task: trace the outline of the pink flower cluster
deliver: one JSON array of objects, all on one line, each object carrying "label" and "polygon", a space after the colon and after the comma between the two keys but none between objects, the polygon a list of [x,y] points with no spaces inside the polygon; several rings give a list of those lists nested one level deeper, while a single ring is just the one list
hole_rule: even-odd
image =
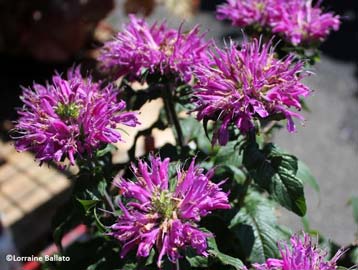
[{"label": "pink flower cluster", "polygon": [[117,100],[117,93],[109,86],[101,88],[99,84],[92,82],[91,78],[83,79],[79,67],[68,71],[67,80],[57,74],[52,77],[52,83],[45,86],[34,83],[33,88],[24,88],[21,99],[25,105],[18,110],[19,118],[15,128],[15,146],[18,151],[33,151],[39,161],[53,161],[57,163],[62,161],[67,157],[74,166],[76,156],[86,154],[90,155],[103,143],[114,143],[122,140],[121,135],[117,129],[117,125],[121,124],[134,127],[139,124],[135,114],[130,112],[123,112],[126,107],[126,102]]},{"label": "pink flower cluster", "polygon": [[228,19],[232,21],[232,24],[240,27],[253,26],[260,26],[270,29],[272,33],[280,35],[294,45],[311,43],[318,41],[323,41],[329,34],[331,30],[338,31],[340,24],[340,17],[329,12],[323,12],[320,6],[320,0],[314,6],[311,0],[228,0],[226,3],[218,7],[217,12],[218,19]]},{"label": "pink flower cluster", "polygon": [[333,258],[327,261],[327,252],[316,247],[312,242],[312,240],[309,235],[305,234],[302,239],[297,235],[292,236],[289,244],[285,244],[279,247],[281,255],[281,259],[269,259],[263,264],[253,264],[253,267],[257,270],[333,270],[338,269],[336,264],[338,260],[344,253],[342,250],[339,250]]},{"label": "pink flower cluster", "polygon": [[263,26],[267,25],[268,21],[269,9],[271,8],[274,1],[270,0],[227,0],[226,4],[220,5],[217,9],[217,18],[221,20],[227,19],[231,20],[233,25],[240,27],[244,27],[252,25],[259,25]]},{"label": "pink flower cluster", "polygon": [[198,65],[195,70],[195,74],[198,80],[194,88],[194,96],[197,97],[196,104],[197,117],[199,121],[205,118],[221,121],[221,126],[214,132],[213,143],[217,141],[222,145],[226,144],[229,138],[228,128],[230,124],[236,125],[244,134],[254,127],[254,118],[265,118],[276,115],[281,115],[287,119],[287,128],[290,133],[296,129],[292,117],[303,119],[301,115],[290,110],[291,107],[301,110],[300,98],[308,96],[311,91],[300,81],[305,75],[302,62],[293,62],[293,55],[281,60],[276,58],[271,43],[261,44],[255,38],[252,43],[245,42],[239,50],[236,44],[232,43],[223,50],[216,48],[210,53],[211,65]]},{"label": "pink flower cluster", "polygon": [[166,23],[149,25],[145,20],[137,18],[131,14],[129,23],[124,27],[123,31],[118,33],[114,40],[106,43],[103,48],[99,57],[99,61],[104,69],[115,71],[117,76],[127,75],[130,80],[138,79],[145,71],[162,75],[173,74],[178,75],[183,80],[187,82],[191,80],[192,76],[192,66],[206,61],[206,49],[211,43],[204,41],[204,35],[199,33],[198,25],[188,32],[184,32],[180,26],[179,30],[167,28]]},{"label": "pink flower cluster", "polygon": [[142,257],[149,256],[151,249],[155,246],[158,252],[158,266],[160,267],[163,258],[166,254],[170,261],[174,262],[181,257],[181,252],[185,247],[190,246],[199,254],[207,256],[207,238],[214,236],[209,233],[200,230],[196,224],[213,210],[230,208],[227,194],[221,191],[220,184],[216,184],[210,181],[213,175],[213,171],[204,174],[202,169],[198,168],[193,160],[186,172],[178,168],[175,179],[169,179],[169,159],[162,160],[150,155],[150,165],[140,160],[138,167],[132,166],[136,178],[135,182],[123,179],[118,179],[114,182],[119,188],[122,195],[127,201],[126,206],[120,201],[117,201],[122,212],[117,221],[111,228],[111,235],[123,243],[121,254],[122,258],[131,250],[137,246],[137,256]]}]

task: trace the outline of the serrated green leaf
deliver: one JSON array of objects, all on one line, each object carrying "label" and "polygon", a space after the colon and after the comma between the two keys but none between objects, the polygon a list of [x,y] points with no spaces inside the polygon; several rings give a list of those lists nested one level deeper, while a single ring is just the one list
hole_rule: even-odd
[{"label": "serrated green leaf", "polygon": [[291,229],[285,226],[281,225],[277,225],[276,228],[277,233],[281,236],[278,237],[281,239],[283,239],[287,241],[289,240],[293,233]]},{"label": "serrated green leaf", "polygon": [[235,269],[240,270],[241,270],[244,265],[241,260],[225,254],[215,250],[209,250],[209,254],[210,254],[218,260],[224,265],[233,266]]},{"label": "serrated green leaf", "polygon": [[312,174],[310,170],[307,165],[303,162],[299,160],[298,163],[298,168],[296,176],[298,178],[304,183],[306,183],[310,185],[316,192],[320,192],[320,188],[316,179]]},{"label": "serrated green leaf", "polygon": [[[280,238],[280,234],[278,234],[276,226],[276,218],[274,214],[274,209],[273,205],[259,194],[255,193],[251,193],[246,196],[244,206],[231,221],[229,227],[235,234],[238,238],[240,242],[246,242],[250,234],[253,242],[251,247],[247,247],[251,250],[246,250],[246,254],[252,262],[262,263],[268,258],[273,258],[278,256],[278,251],[277,242]],[[243,246],[248,245],[248,243],[239,243]]]},{"label": "serrated green leaf", "polygon": [[208,250],[209,254],[219,261],[220,261],[221,264],[226,265],[233,266],[235,269],[240,270],[241,270],[244,265],[240,259],[230,256],[219,251],[214,237],[208,239]]},{"label": "serrated green leaf", "polygon": [[297,158],[291,155],[281,152],[278,148],[271,144],[266,145],[262,151],[255,142],[245,146],[243,163],[248,170],[255,181],[260,187],[268,191],[269,194],[279,203],[284,207],[300,216],[304,216],[306,212],[306,207],[303,183],[296,175],[298,169]]},{"label": "serrated green leaf", "polygon": [[239,167],[242,163],[242,156],[239,150],[236,146],[237,146],[237,142],[235,141],[230,141],[232,142],[228,142],[225,146],[220,147],[220,148],[215,158],[215,163],[219,165],[232,166]]},{"label": "serrated green leaf", "polygon": [[300,216],[304,216],[307,210],[304,195],[303,185],[301,181],[289,172],[284,170],[280,170],[279,172],[272,177],[272,181],[269,190],[270,193],[274,199],[287,209],[292,211]]},{"label": "serrated green leaf", "polygon": [[197,255],[197,253],[193,250],[189,248],[188,248],[185,253],[186,253],[185,256],[186,260],[187,260],[191,267],[208,267],[208,257]]}]

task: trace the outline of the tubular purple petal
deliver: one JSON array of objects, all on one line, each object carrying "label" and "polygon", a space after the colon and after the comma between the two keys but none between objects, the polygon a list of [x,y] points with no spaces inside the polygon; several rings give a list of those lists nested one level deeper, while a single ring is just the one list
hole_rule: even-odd
[{"label": "tubular purple petal", "polygon": [[231,42],[225,49],[214,48],[209,55],[211,60],[210,65],[198,65],[194,72],[198,80],[194,88],[195,103],[198,121],[204,118],[221,121],[221,126],[214,131],[213,144],[217,142],[224,146],[229,140],[228,128],[232,124],[236,125],[242,133],[246,133],[254,127],[254,118],[265,118],[279,114],[288,119],[288,131],[294,131],[292,117],[303,119],[298,113],[292,112],[289,108],[301,109],[300,99],[309,95],[311,90],[300,81],[309,73],[303,71],[303,62],[293,62],[293,57],[289,56],[281,60],[275,58],[271,43],[262,44],[255,38],[252,43],[243,42],[241,49],[237,49],[237,44]]},{"label": "tubular purple petal", "polygon": [[108,70],[115,71],[118,77],[125,75],[131,80],[137,80],[146,69],[151,73],[158,73],[162,75],[174,74],[179,76],[184,82],[189,82],[192,78],[192,69],[195,64],[207,61],[206,52],[206,48],[212,43],[204,41],[204,36],[199,34],[199,27],[197,26],[188,32],[184,32],[180,26],[179,30],[168,28],[165,23],[160,24],[156,23],[150,26],[145,20],[139,19],[133,15],[130,15],[130,20],[117,35],[112,41],[105,43],[100,55],[99,60],[103,69]]},{"label": "tubular purple petal", "polygon": [[127,199],[128,203],[124,206],[119,201],[119,206],[124,213],[118,217],[117,223],[112,226],[111,235],[124,244],[125,252],[138,246],[137,257],[147,257],[154,245],[159,254],[157,263],[159,267],[165,255],[170,261],[174,262],[181,257],[181,251],[190,245],[197,253],[205,256],[207,247],[206,239],[213,236],[199,229],[197,223],[200,219],[216,209],[230,209],[227,194],[221,190],[220,186],[210,181],[214,173],[203,174],[203,170],[197,167],[193,159],[187,171],[181,170],[177,172],[174,189],[169,189],[169,159],[161,160],[160,158],[151,156],[148,164],[139,160],[139,170],[133,165],[133,170],[137,180],[133,181],[117,178],[114,184],[119,187],[123,196]]},{"label": "tubular purple petal", "polygon": [[327,252],[318,248],[312,241],[312,240],[308,234],[304,234],[302,238],[298,235],[293,235],[290,240],[290,243],[284,243],[279,245],[280,255],[281,253],[281,259],[275,259],[271,258],[267,260],[264,264],[253,264],[254,269],[259,270],[333,270],[338,269],[337,264],[338,259],[342,256],[344,252],[342,250],[338,251],[334,257],[330,260],[327,259]]},{"label": "tubular purple petal", "polygon": [[101,89],[99,84],[91,81],[90,77],[85,79],[80,75],[79,68],[69,69],[67,80],[59,75],[52,76],[52,83],[45,86],[34,84],[32,88],[24,88],[21,99],[25,105],[18,110],[19,118],[15,127],[15,146],[18,151],[30,150],[36,152],[36,159],[43,161],[53,161],[57,163],[67,158],[73,166],[77,157],[86,154],[90,156],[102,143],[114,143],[122,140],[121,133],[114,128],[119,124],[130,126],[138,125],[139,123],[134,113],[124,113],[125,103],[117,100],[117,95],[110,85]]},{"label": "tubular purple petal", "polygon": [[258,28],[267,28],[290,42],[294,45],[305,44],[318,41],[323,41],[329,34],[332,30],[337,31],[340,25],[340,17],[329,12],[324,13],[319,5],[321,4],[319,0],[316,5],[312,5],[312,0],[229,0],[224,4],[220,5],[217,10],[217,18],[221,20],[227,19],[231,21],[233,25],[240,27],[252,26]]}]

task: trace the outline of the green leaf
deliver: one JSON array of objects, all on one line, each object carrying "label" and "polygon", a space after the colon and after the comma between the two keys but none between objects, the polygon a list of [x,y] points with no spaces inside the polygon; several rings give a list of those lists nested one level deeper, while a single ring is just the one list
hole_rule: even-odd
[{"label": "green leaf", "polygon": [[208,243],[209,249],[208,251],[210,255],[221,263],[221,264],[231,266],[238,270],[241,270],[244,265],[241,260],[225,254],[219,251],[219,250],[216,243],[215,238],[209,238]]},{"label": "green leaf", "polygon": [[151,265],[154,261],[155,254],[155,250],[153,248],[150,252],[150,253],[147,259],[146,260],[145,264],[146,266]]},{"label": "green leaf", "polygon": [[291,155],[282,152],[272,144],[266,145],[263,150],[259,150],[257,143],[251,143],[244,148],[243,162],[246,167],[257,184],[268,192],[272,197],[274,199],[284,207],[300,216],[304,216],[306,212],[306,204],[304,194],[304,189],[302,181],[296,177],[298,166],[297,158]]},{"label": "green leaf", "polygon": [[215,250],[209,250],[209,254],[210,254],[215,258],[220,261],[223,265],[233,266],[236,270],[241,270],[244,265],[241,260],[225,254]]},{"label": "green leaf", "polygon": [[252,192],[246,195],[244,207],[237,213],[235,217],[231,220],[229,228],[233,231],[238,238],[241,246],[246,247],[245,255],[253,262],[263,263],[268,258],[274,258],[278,256],[278,251],[277,242],[280,238],[281,234],[278,233],[277,229],[276,218],[274,214],[274,208],[272,204],[260,194]]},{"label": "green leaf", "polygon": [[198,122],[195,118],[191,117],[186,117],[186,118],[180,120],[181,124],[183,133],[184,134],[185,142],[189,142],[193,140],[196,142],[198,149],[206,154],[209,154],[212,150],[212,146],[208,138],[206,137],[204,128],[203,127],[200,122]]},{"label": "green leaf", "polygon": [[97,200],[82,200],[77,198],[77,201],[81,204],[84,209],[84,210],[86,213],[86,214],[99,202],[101,201]]},{"label": "green leaf", "polygon": [[308,231],[312,230],[310,228],[310,223],[308,218],[306,214],[305,216],[302,217],[301,220],[304,231],[308,232]]},{"label": "green leaf", "polygon": [[98,270],[101,265],[106,262],[106,259],[105,258],[101,258],[100,260],[93,264],[89,266],[88,266],[86,270]]},{"label": "green leaf", "polygon": [[204,131],[201,124],[194,118],[189,116],[185,118],[180,121],[181,123],[182,130],[185,140],[185,142],[189,142],[192,139],[196,138],[201,135],[204,134]]},{"label": "green leaf", "polygon": [[81,214],[79,210],[76,206],[73,201],[67,202],[64,206],[57,210],[57,211],[52,221],[53,233],[54,242],[61,251],[62,249],[62,243],[61,243],[63,235],[71,229],[81,222]]},{"label": "green leaf", "polygon": [[121,269],[122,270],[136,270],[138,265],[135,263],[128,263],[124,265]]},{"label": "green leaf", "polygon": [[316,192],[320,192],[320,188],[316,179],[312,174],[310,170],[307,165],[303,162],[299,160],[298,163],[298,168],[297,172],[296,177],[300,179],[305,183],[309,184]]},{"label": "green leaf", "polygon": [[188,262],[189,262],[190,266],[195,268],[198,267],[208,267],[208,258],[203,256],[197,255],[195,251],[193,249],[187,248],[185,254],[186,252],[185,257]]},{"label": "green leaf", "polygon": [[115,145],[111,144],[107,144],[105,148],[101,149],[96,152],[96,157],[102,157],[109,153],[110,153],[117,150],[118,149]]},{"label": "green leaf", "polygon": [[356,223],[358,224],[358,197],[352,197],[350,200],[350,204],[352,205],[353,211],[353,216]]},{"label": "green leaf", "polygon": [[242,163],[242,156],[237,146],[237,142],[235,141],[230,141],[232,142],[228,142],[225,146],[220,147],[220,148],[216,156],[215,162],[217,165],[232,166],[237,167],[241,165]]},{"label": "green leaf", "polygon": [[247,175],[245,174],[243,170],[233,165],[229,165],[225,166],[227,167],[233,172],[235,181],[239,184],[243,184],[245,180],[247,177]]},{"label": "green leaf", "polygon": [[273,198],[283,206],[288,209],[292,211],[300,216],[304,216],[307,210],[304,195],[303,185],[301,181],[293,175],[287,171],[283,170],[273,176],[272,180],[273,180],[270,186],[269,191]]},{"label": "green leaf", "polygon": [[358,265],[358,247],[356,247],[351,251],[350,256],[350,258],[352,262],[354,265]]}]

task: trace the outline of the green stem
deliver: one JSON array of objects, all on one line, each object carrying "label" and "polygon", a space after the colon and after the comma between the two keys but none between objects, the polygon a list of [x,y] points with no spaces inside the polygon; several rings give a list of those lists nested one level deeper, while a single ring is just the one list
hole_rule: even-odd
[{"label": "green stem", "polygon": [[[241,194],[238,201],[238,205],[241,209],[243,207],[246,195],[247,195],[248,191],[253,179],[252,178],[248,169],[244,166],[243,168],[246,175],[246,177]],[[248,134],[246,138],[247,141],[246,149],[243,150],[246,151],[247,151],[247,147],[253,144],[257,145],[256,140],[256,132],[255,130],[251,130]],[[245,151],[244,154],[245,156]]]},{"label": "green stem", "polygon": [[239,198],[238,203],[239,208],[242,208],[244,204],[245,198],[247,194],[250,184],[251,186],[252,180],[252,179],[250,175],[247,175],[247,176],[243,185],[243,189],[241,193]]},{"label": "green stem", "polygon": [[176,138],[178,144],[182,149],[184,145],[184,138],[182,130],[179,121],[175,108],[175,104],[173,98],[174,85],[169,83],[167,86],[162,88],[163,99],[166,112],[167,113],[170,124],[174,125],[175,130],[177,135]]},{"label": "green stem", "polygon": [[106,189],[104,189],[104,195],[105,199],[107,202],[113,213],[115,212],[115,208],[113,203]]}]

